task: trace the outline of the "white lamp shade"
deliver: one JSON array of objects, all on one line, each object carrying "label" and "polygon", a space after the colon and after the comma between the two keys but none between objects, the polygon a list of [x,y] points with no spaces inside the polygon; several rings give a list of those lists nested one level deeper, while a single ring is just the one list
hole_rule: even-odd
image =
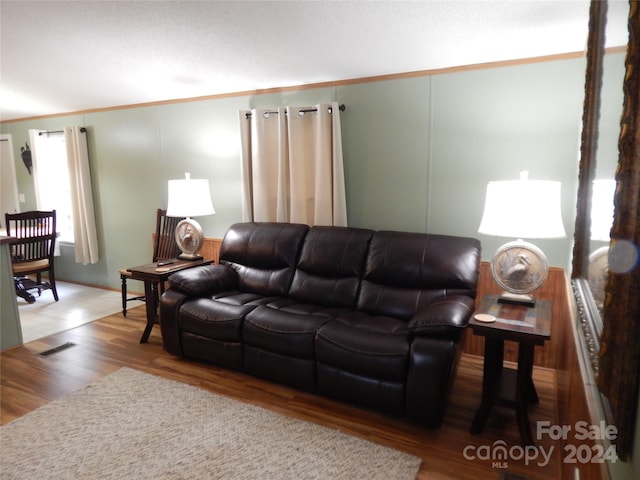
[{"label": "white lamp shade", "polygon": [[529,180],[523,177],[519,180],[513,181],[494,181],[488,183],[484,211],[478,232],[489,235],[520,239],[531,238],[561,238],[566,236],[561,214],[561,183],[556,181]]},{"label": "white lamp shade", "polygon": [[599,241],[610,241],[610,232],[613,224],[614,210],[614,197],[616,185],[615,180],[597,180],[593,181],[593,185],[591,209],[591,239]]},{"label": "white lamp shade", "polygon": [[212,203],[209,185],[209,181],[205,179],[188,179],[172,180],[168,180],[168,203],[166,215],[172,217],[195,217],[216,214]]}]

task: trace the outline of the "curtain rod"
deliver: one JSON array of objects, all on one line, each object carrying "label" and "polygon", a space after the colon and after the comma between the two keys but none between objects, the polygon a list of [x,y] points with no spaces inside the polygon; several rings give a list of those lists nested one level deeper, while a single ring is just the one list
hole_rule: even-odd
[{"label": "curtain rod", "polygon": [[[311,108],[307,109],[301,109],[298,114],[302,114],[310,112],[317,112],[317,108]],[[265,111],[263,115],[268,116],[272,114],[278,114],[278,111]],[[339,106],[339,110],[343,112],[347,109],[346,108],[345,104],[340,104]],[[245,114],[245,118],[249,119],[252,115],[250,112]],[[330,106],[328,109],[328,113],[332,113],[332,109]]]},{"label": "curtain rod", "polygon": [[[46,135],[53,134],[59,134],[64,133],[64,130],[59,130],[55,131],[49,131],[39,132],[39,135],[48,134]],[[85,127],[81,127],[80,130],[81,133],[86,133],[86,129]]]}]

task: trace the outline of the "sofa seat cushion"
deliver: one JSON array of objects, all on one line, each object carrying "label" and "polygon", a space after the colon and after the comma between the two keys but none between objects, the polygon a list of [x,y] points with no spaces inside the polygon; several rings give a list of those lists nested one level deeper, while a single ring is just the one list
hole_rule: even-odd
[{"label": "sofa seat cushion", "polygon": [[322,313],[311,314],[294,312],[261,305],[257,307],[246,316],[243,328],[243,337],[245,344],[253,346],[269,352],[301,358],[314,359],[314,342],[317,330],[331,319]]},{"label": "sofa seat cushion", "polygon": [[406,323],[389,317],[376,317],[363,314],[356,314],[326,323],[319,331],[316,340],[316,355],[318,362],[353,374],[386,381],[397,382],[404,382],[407,374],[410,345],[410,336]]},{"label": "sofa seat cushion", "polygon": [[199,298],[187,302],[182,305],[179,320],[180,329],[200,336],[230,342],[238,342],[242,341],[241,332],[241,327],[245,316],[256,307],[251,305],[233,305],[206,298]]}]

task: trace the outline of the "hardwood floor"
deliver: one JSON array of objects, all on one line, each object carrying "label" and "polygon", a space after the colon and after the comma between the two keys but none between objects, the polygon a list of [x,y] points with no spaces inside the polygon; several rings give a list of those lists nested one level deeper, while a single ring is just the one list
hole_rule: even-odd
[{"label": "hardwood floor", "polygon": [[[1,406],[0,424],[4,424],[84,386],[125,366],[196,386],[285,414],[330,427],[417,455],[424,459],[417,479],[424,480],[468,479],[472,480],[505,478],[506,473],[518,474],[530,479],[555,479],[561,476],[561,447],[545,437],[537,443],[536,454],[554,447],[551,459],[545,466],[541,456],[533,460],[515,458],[521,452],[514,411],[495,407],[483,434],[471,436],[469,428],[480,399],[482,376],[482,358],[464,354],[452,391],[443,426],[435,430],[423,428],[398,419],[340,403],[315,395],[295,390],[236,372],[178,358],[163,352],[159,328],[155,327],[147,344],[138,344],[145,322],[144,306],[130,310],[127,319],[118,314],[5,351],[0,354]],[[534,378],[540,401],[529,409],[534,434],[537,419],[557,423],[557,409],[555,376],[553,370],[535,368]],[[497,465],[497,459],[485,458],[496,441],[504,440],[511,453]],[[75,344],[46,357],[38,354],[67,342]]]}]

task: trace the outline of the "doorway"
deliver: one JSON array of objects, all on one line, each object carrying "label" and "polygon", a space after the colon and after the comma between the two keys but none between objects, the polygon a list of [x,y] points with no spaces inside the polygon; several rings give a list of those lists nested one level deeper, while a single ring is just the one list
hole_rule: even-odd
[{"label": "doorway", "polygon": [[0,226],[4,228],[5,213],[15,213],[19,212],[19,201],[14,156],[13,151],[12,136],[9,134],[1,134],[0,139]]}]

